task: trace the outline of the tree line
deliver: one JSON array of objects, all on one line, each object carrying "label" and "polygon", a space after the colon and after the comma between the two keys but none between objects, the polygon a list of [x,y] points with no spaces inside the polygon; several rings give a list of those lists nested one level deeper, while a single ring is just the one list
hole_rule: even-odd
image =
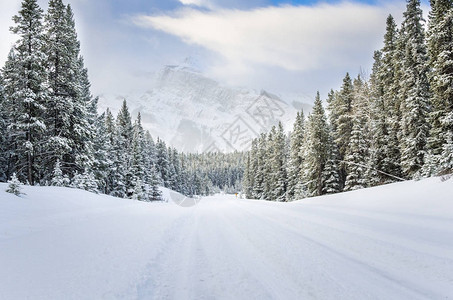
[{"label": "tree line", "polygon": [[398,29],[393,17],[389,15],[386,22],[386,30],[382,49],[375,51],[372,72],[367,80],[362,74],[353,79],[346,73],[340,91],[331,90],[327,97],[327,115],[318,92],[311,114],[305,120],[303,112],[299,112],[289,137],[284,134],[281,124],[253,141],[251,151],[247,153],[243,184],[244,193],[250,198],[286,201],[307,197],[353,190],[402,180],[447,174],[453,172],[453,4],[451,0],[432,0],[426,32],[419,0],[408,0],[402,23]]},{"label": "tree line", "polygon": [[242,178],[241,153],[223,154],[184,154],[168,146],[158,137],[156,141],[142,127],[140,113],[133,121],[125,99],[116,118],[109,109],[98,115],[97,98],[92,96],[88,77],[75,28],[74,16],[70,5],[65,5],[62,0],[50,0],[48,10],[44,13],[35,0],[23,0],[20,11],[13,18],[15,25],[10,30],[18,36],[0,73],[0,181],[6,181],[10,178],[33,185],[70,186],[111,195],[146,201],[159,200],[161,196],[158,185],[170,188],[189,196],[209,194],[216,190],[238,187]]}]

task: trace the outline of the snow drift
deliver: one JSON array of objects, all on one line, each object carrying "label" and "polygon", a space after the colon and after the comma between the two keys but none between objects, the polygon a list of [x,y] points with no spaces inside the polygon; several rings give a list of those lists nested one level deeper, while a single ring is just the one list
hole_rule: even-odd
[{"label": "snow drift", "polygon": [[453,180],[442,182],[438,177],[417,182],[411,181],[334,195],[301,200],[290,203],[242,200],[228,194],[203,198],[198,205],[188,208],[178,206],[171,202],[148,203],[93,194],[81,190],[52,187],[24,187],[25,196],[19,197],[5,193],[6,184],[0,184],[0,299],[279,299],[447,299],[453,295]]}]

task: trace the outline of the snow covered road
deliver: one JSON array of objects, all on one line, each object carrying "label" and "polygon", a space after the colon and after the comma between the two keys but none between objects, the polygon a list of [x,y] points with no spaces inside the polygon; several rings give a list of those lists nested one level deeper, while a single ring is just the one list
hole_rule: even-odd
[{"label": "snow covered road", "polygon": [[414,182],[407,182],[376,188],[289,203],[277,203],[237,199],[233,196],[221,195],[205,198],[196,206],[187,208],[168,203],[145,203],[97,195],[77,190],[49,187],[27,187],[23,199],[4,193],[5,185],[0,185],[0,299],[365,299],[453,299],[453,180],[442,182],[437,178]]}]

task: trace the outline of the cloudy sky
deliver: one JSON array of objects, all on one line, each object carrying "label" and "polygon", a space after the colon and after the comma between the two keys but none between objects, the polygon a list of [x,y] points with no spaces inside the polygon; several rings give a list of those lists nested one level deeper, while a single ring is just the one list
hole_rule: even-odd
[{"label": "cloudy sky", "polygon": [[[153,74],[165,65],[181,63],[188,56],[197,58],[200,67],[205,74],[226,84],[267,90],[277,93],[298,93],[312,96],[319,89],[324,97],[330,88],[338,88],[345,73],[349,72],[355,76],[362,68],[366,74],[371,68],[373,51],[381,47],[386,17],[390,12],[400,24],[406,1],[381,1],[377,0],[347,1],[283,0],[64,0],[73,6],[83,54],[89,71],[94,93],[124,93],[145,91],[150,85]],[[9,50],[16,37],[9,33],[11,18],[20,8],[20,0],[0,1],[0,64],[3,64]],[[46,10],[47,0],[38,0],[41,6]],[[429,4],[425,1],[423,7],[426,15]]]}]

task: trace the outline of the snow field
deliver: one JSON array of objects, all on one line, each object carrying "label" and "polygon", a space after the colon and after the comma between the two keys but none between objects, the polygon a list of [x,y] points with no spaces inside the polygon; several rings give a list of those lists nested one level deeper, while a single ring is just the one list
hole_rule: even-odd
[{"label": "snow field", "polygon": [[229,195],[219,195],[203,198],[198,205],[187,208],[171,203],[147,203],[93,194],[81,190],[51,187],[24,187],[25,195],[19,198],[3,192],[7,184],[0,184],[0,299],[296,299],[450,299],[453,294],[453,180],[442,182],[436,177],[417,182],[413,181],[287,203],[241,200]]}]

